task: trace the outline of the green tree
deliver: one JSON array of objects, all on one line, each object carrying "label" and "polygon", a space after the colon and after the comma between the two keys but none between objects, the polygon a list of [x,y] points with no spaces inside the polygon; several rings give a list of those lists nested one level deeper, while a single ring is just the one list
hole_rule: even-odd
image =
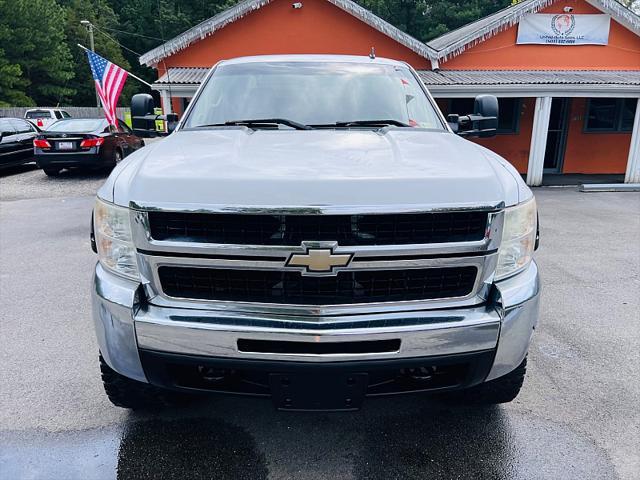
[{"label": "green tree", "polygon": [[[1,99],[4,103],[22,103],[44,105],[56,105],[69,99],[75,91],[67,85],[74,75],[72,58],[64,34],[65,10],[53,0],[0,0],[0,33],[0,37],[9,31],[9,39],[1,42],[0,46],[4,52],[0,57],[2,61],[0,65],[10,76],[8,88],[6,79],[2,80],[3,88],[10,90],[9,100]],[[15,68],[16,64],[20,71]]]},{"label": "green tree", "polygon": [[[76,91],[70,102],[76,106],[92,106],[96,104],[94,83],[87,57],[85,52],[76,45],[81,44],[89,48],[88,32],[85,26],[80,24],[80,20],[87,20],[94,24],[95,51],[104,58],[127,70],[132,68],[123,55],[123,51],[119,43],[110,34],[111,29],[118,27],[119,23],[118,17],[106,0],[57,0],[66,9],[66,19],[65,30],[75,66],[75,76],[69,83],[69,87]],[[128,79],[121,95],[120,105],[128,104],[131,95],[140,91],[141,84],[134,80]]]},{"label": "green tree", "polygon": [[35,103],[24,92],[22,77],[22,73],[19,65],[15,64],[11,64],[4,58],[4,51],[0,49],[0,107],[17,106],[31,106]]},{"label": "green tree", "polygon": [[[11,63],[6,57],[4,49],[0,48],[0,107],[5,106],[22,105],[26,106],[33,105],[33,100],[27,97],[25,93],[25,89],[28,82],[22,77],[22,71],[19,65],[15,63]],[[0,21],[0,46],[5,44],[11,41],[11,32],[7,24]],[[0,11],[3,11],[5,0],[0,0]]]},{"label": "green tree", "polygon": [[[139,55],[159,45],[200,22],[236,4],[240,0],[0,0],[0,105],[69,103],[90,106],[95,104],[95,91],[86,56],[75,44],[80,43],[88,46],[88,33],[79,20],[88,20],[96,26],[95,35],[96,51],[104,57],[150,82],[156,79],[156,70],[138,64]],[[420,40],[426,41],[507,6],[514,0],[355,0],[382,18]],[[130,78],[121,97],[121,104],[126,104],[132,94],[150,89]],[[623,0],[627,5],[638,4],[640,0]]]},{"label": "green tree", "polygon": [[157,78],[155,70],[139,64],[138,56],[163,43],[163,39],[168,40],[201,22],[236,4],[240,0],[108,0],[114,10],[119,13],[120,22],[117,28],[120,32],[112,32],[114,37],[129,49],[123,53],[131,64],[134,73],[151,82]]},{"label": "green tree", "polygon": [[396,27],[414,37],[422,40],[425,32],[429,29],[429,24],[430,18],[424,13],[428,10],[429,0],[355,0],[360,4]]},{"label": "green tree", "polygon": [[360,4],[374,13],[400,29],[422,41],[427,42],[438,36],[497,11],[510,5],[512,0],[355,0]]}]

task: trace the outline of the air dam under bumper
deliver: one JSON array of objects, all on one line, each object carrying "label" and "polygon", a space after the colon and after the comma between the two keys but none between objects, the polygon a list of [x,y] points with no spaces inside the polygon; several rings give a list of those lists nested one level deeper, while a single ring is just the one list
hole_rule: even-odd
[{"label": "air dam under bumper", "polygon": [[[235,312],[159,307],[144,303],[140,285],[107,272],[98,264],[94,275],[93,312],[100,349],[107,363],[121,374],[140,381],[148,381],[140,359],[140,350],[162,353],[224,359],[302,362],[315,365],[332,362],[395,360],[446,356],[493,350],[495,357],[486,379],[493,379],[508,373],[519,365],[526,354],[538,316],[539,281],[537,267],[533,262],[525,271],[509,279],[497,283],[489,305],[471,308],[324,317],[307,320],[289,317],[269,317]],[[370,351],[351,348],[360,342],[379,342]]]}]

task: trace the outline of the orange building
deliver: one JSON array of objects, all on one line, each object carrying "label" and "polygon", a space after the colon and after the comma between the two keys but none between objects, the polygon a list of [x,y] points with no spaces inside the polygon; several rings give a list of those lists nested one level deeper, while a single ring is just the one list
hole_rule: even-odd
[{"label": "orange building", "polygon": [[538,185],[561,174],[604,174],[610,179],[637,183],[640,179],[640,17],[613,0],[526,0],[440,37],[425,44],[399,30],[350,0],[245,0],[234,7],[201,23],[173,39],[141,56],[140,63],[157,68],[159,77],[153,87],[161,92],[164,109],[182,113],[210,67],[221,60],[240,56],[287,53],[346,54],[367,55],[374,46],[376,55],[405,61],[414,67],[445,113],[471,113],[475,94],[486,93],[497,95],[500,103],[500,123],[497,137],[477,141],[505,157],[525,176],[529,185]]}]

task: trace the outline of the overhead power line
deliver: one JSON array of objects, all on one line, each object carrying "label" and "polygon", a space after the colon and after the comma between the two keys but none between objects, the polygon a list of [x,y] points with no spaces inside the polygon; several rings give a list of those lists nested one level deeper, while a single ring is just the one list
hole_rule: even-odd
[{"label": "overhead power line", "polygon": [[158,37],[154,37],[140,34],[131,32],[124,31],[108,27],[101,27],[102,29],[117,33],[122,34],[155,40],[162,41],[162,39]]},{"label": "overhead power line", "polygon": [[116,39],[106,32],[101,29],[103,28],[100,28],[94,25],[94,29],[114,42],[122,48],[138,56],[142,55],[141,54],[129,48],[122,44]]}]

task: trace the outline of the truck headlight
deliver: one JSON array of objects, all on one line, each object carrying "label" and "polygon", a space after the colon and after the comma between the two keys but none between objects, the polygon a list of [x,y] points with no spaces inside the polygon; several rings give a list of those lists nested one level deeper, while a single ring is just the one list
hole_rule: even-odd
[{"label": "truck headlight", "polygon": [[494,279],[499,280],[515,274],[527,267],[531,261],[535,246],[537,222],[537,212],[535,198],[531,198],[530,200],[505,210],[504,224],[501,244],[499,249],[498,262]]},{"label": "truck headlight", "polygon": [[129,278],[139,280],[139,274],[135,248],[133,244],[132,237],[129,210],[97,199],[94,214],[94,222],[95,238],[99,260],[103,267],[115,273]]}]

